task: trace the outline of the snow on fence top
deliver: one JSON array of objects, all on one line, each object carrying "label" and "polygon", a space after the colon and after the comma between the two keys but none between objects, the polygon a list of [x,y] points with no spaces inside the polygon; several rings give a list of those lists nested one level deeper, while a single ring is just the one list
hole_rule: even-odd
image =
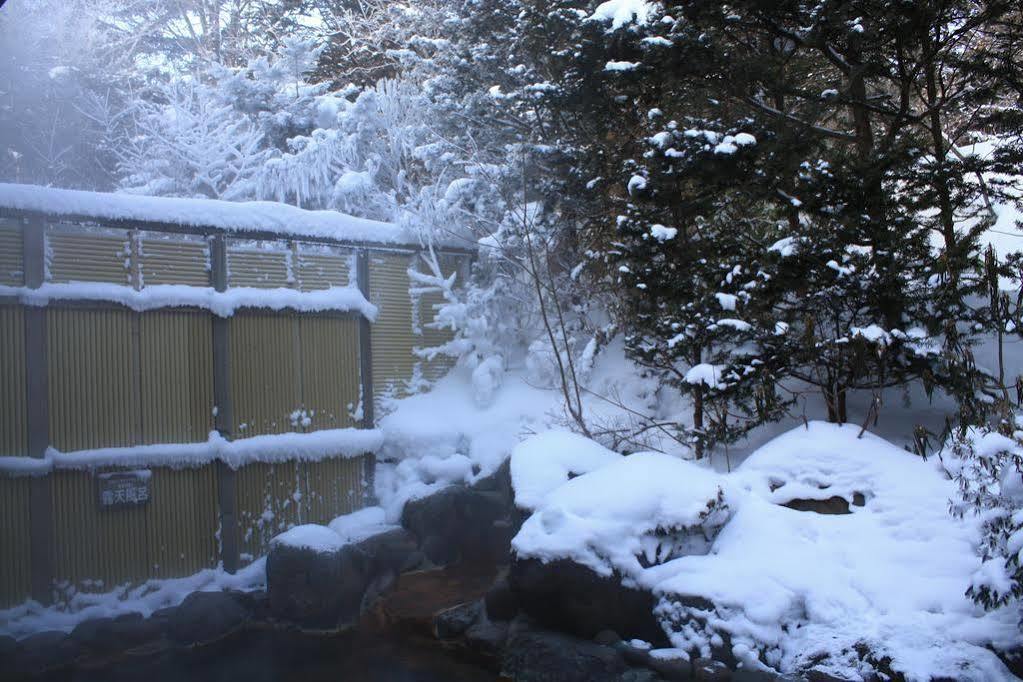
[{"label": "snow on fence top", "polygon": [[275,463],[289,461],[317,461],[339,457],[350,458],[377,452],[383,444],[383,433],[376,429],[341,428],[304,433],[270,434],[229,441],[215,431],[210,433],[207,441],[195,443],[175,443],[103,448],[63,453],[53,448],[48,448],[43,458],[23,457],[0,457],[0,472],[12,476],[41,476],[57,469],[94,470],[109,467],[161,467],[182,468],[203,466],[218,460],[235,469],[254,463]]},{"label": "snow on fence top", "polygon": [[128,221],[158,223],[194,228],[213,228],[220,231],[241,233],[264,232],[285,237],[322,239],[380,244],[418,244],[417,236],[394,224],[354,217],[334,211],[306,210],[276,202],[231,202],[222,200],[157,197],[60,189],[20,184],[0,183],[0,208],[17,211],[33,212],[56,216],[72,216],[100,221]]}]

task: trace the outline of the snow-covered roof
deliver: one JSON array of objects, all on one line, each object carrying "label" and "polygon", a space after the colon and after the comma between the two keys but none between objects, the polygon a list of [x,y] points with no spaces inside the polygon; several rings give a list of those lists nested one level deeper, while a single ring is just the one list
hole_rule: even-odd
[{"label": "snow-covered roof", "polygon": [[306,238],[393,245],[418,243],[416,236],[395,224],[354,217],[334,211],[306,210],[276,202],[236,202],[208,199],[157,197],[63,189],[21,184],[0,183],[0,209],[82,218],[99,221],[127,221],[161,223],[190,228],[207,228],[240,234],[258,232],[294,238]]}]

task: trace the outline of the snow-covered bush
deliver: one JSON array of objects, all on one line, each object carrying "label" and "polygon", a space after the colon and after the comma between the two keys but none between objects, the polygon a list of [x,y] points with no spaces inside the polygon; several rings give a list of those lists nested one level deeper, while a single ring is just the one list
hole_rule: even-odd
[{"label": "snow-covered bush", "polygon": [[957,485],[959,495],[951,504],[951,512],[958,517],[978,516],[981,524],[982,539],[978,549],[984,562],[975,575],[966,594],[988,609],[998,608],[1023,597],[1023,487],[1023,448],[1017,440],[987,429],[970,427],[954,434],[940,455],[944,466]]}]

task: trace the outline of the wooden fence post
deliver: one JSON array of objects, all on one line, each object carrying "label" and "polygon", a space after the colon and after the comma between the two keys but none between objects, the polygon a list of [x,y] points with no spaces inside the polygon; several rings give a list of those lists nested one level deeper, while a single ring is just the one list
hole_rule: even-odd
[{"label": "wooden fence post", "polygon": [[[212,322],[213,362],[213,389],[216,412],[214,422],[215,428],[222,437],[228,440],[233,439],[233,406],[230,385],[230,319],[213,314]],[[230,573],[236,572],[240,562],[237,511],[237,472],[223,461],[217,461],[217,480],[218,504],[220,512],[220,535],[221,561],[225,570]],[[225,238],[221,235],[213,235],[210,244],[211,274],[212,285],[217,292],[224,292],[227,288],[227,258]]]},{"label": "wooden fence post", "polygon": [[[372,368],[372,331],[370,321],[363,315],[359,315],[359,348],[362,406],[362,428],[375,428],[373,375]],[[364,489],[363,502],[368,506],[376,505],[375,487],[375,455],[371,453],[364,456]],[[357,272],[357,284],[364,298],[370,301],[369,255],[368,250],[364,248],[358,251],[356,260]]]},{"label": "wooden fence post", "polygon": [[[25,306],[24,311],[26,363],[28,456],[43,459],[50,444],[47,335],[47,308],[38,306]],[[32,478],[30,490],[30,531],[31,597],[43,604],[51,604],[53,585],[55,578],[53,520],[53,473]],[[45,222],[40,218],[32,218],[23,224],[23,264],[25,287],[40,288],[45,280],[46,265]]]}]

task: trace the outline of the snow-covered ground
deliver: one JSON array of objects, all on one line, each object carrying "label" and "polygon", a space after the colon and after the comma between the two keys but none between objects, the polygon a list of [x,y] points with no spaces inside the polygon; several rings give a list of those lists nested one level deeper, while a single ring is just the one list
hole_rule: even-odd
[{"label": "snow-covered ground", "polygon": [[[661,600],[657,611],[675,647],[706,656],[728,634],[734,656],[754,667],[760,660],[785,673],[814,666],[841,678],[858,679],[867,670],[860,653],[884,659],[913,681],[938,676],[977,680],[1013,679],[987,645],[1008,648],[1020,645],[1018,604],[987,614],[964,595],[981,563],[977,553],[979,521],[973,517],[954,519],[947,510],[956,489],[937,457],[924,460],[854,426],[810,422],[768,442],[729,475],[653,452],[615,458],[595,457],[592,445],[581,445],[575,454],[551,446],[551,435],[537,436],[516,449],[512,467],[516,495],[535,511],[512,544],[519,555],[547,560],[568,557],[607,576],[616,571],[626,582],[654,592]],[[538,481],[550,480],[552,465],[542,456],[561,462],[574,458],[593,470],[565,481],[537,500]],[[821,514],[782,506],[794,500],[825,500],[837,496],[847,501],[851,514]],[[710,600],[714,609],[705,610],[691,597]]]}]

